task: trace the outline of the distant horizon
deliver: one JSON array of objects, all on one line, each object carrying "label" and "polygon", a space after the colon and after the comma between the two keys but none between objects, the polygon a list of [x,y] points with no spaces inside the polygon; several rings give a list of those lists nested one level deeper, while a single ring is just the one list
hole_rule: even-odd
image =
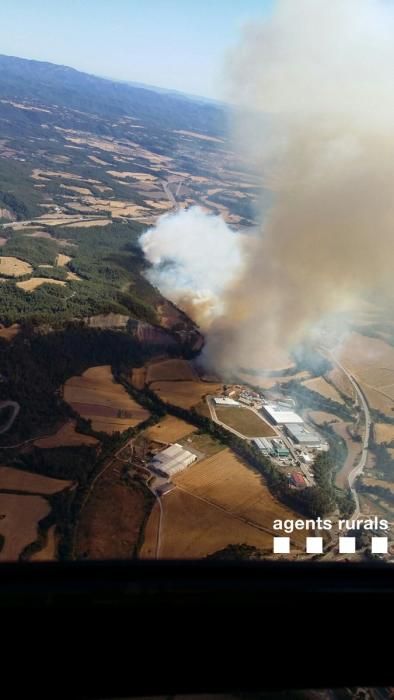
[{"label": "distant horizon", "polygon": [[84,70],[68,64],[51,61],[32,58],[18,55],[1,53],[0,51],[0,56],[8,58],[39,63],[47,64],[52,66],[56,66],[76,71],[76,72],[112,82],[119,83],[133,87],[149,90],[162,93],[178,95],[193,100],[201,100],[209,103],[223,105],[229,104],[221,100],[198,94],[187,92],[174,88],[145,83],[133,80],[127,80],[116,78],[106,75],[101,75],[90,71]]},{"label": "distant horizon", "polygon": [[133,83],[181,93],[188,96],[221,102],[227,102],[223,87],[223,76],[227,53],[237,42],[245,25],[262,19],[270,13],[275,0],[245,0],[245,2],[218,0],[213,3],[203,0],[198,5],[192,0],[150,0],[142,5],[136,0],[114,0],[111,4],[103,0],[59,0],[54,8],[49,0],[4,0],[0,8],[0,20],[2,27],[0,54],[64,66],[116,82]]}]

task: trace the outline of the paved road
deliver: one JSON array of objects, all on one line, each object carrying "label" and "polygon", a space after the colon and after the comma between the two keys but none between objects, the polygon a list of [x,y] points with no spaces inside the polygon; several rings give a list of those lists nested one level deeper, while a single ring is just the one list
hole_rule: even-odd
[{"label": "paved road", "polygon": [[4,401],[0,401],[0,410],[4,408],[11,407],[13,408],[13,412],[8,420],[0,429],[0,434],[4,434],[10,429],[14,422],[20,410],[20,406],[17,402],[9,400]]},{"label": "paved road", "polygon": [[162,505],[161,498],[154,490],[147,486],[157,501],[159,506],[159,519],[157,531],[156,546],[155,558],[158,559],[160,558],[161,543],[163,523],[164,514]]},{"label": "paved road", "polygon": [[164,181],[163,181],[162,185],[165,193],[167,196],[170,202],[173,206],[176,211],[178,209],[178,205],[174,195],[169,186],[168,182]]},{"label": "paved road", "polygon": [[359,385],[352,374],[328,351],[331,359],[336,365],[347,377],[354,388],[361,407],[364,413],[364,419],[365,423],[364,434],[362,445],[362,451],[358,462],[348,475],[348,485],[355,500],[356,506],[352,518],[357,518],[360,514],[360,507],[359,498],[354,484],[356,479],[363,471],[367,461],[371,427],[371,418],[368,405],[363,393]]}]

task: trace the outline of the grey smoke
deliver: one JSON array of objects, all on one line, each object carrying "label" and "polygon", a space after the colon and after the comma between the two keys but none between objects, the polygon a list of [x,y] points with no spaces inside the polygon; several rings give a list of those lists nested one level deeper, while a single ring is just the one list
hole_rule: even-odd
[{"label": "grey smoke", "polygon": [[[289,363],[289,351],[306,338],[314,335],[324,320],[356,307],[360,299],[373,296],[392,309],[393,296],[394,168],[394,19],[392,4],[379,0],[278,0],[271,18],[247,28],[239,44],[231,53],[227,62],[228,96],[239,105],[236,129],[240,146],[261,175],[262,189],[275,183],[271,210],[263,216],[263,205],[258,232],[236,246],[241,259],[231,257],[221,266],[226,273],[223,285],[211,288],[216,275],[205,277],[203,257],[209,267],[216,257],[221,260],[221,230],[208,241],[194,236],[187,268],[191,295],[215,296],[215,313],[211,314],[207,338],[206,358],[219,369],[243,367],[269,368]],[[188,241],[187,219],[183,219],[184,228],[175,230]],[[165,289],[171,289],[174,277],[164,273]],[[177,274],[182,281],[183,262],[177,257]],[[160,259],[175,258],[170,248]]]}]

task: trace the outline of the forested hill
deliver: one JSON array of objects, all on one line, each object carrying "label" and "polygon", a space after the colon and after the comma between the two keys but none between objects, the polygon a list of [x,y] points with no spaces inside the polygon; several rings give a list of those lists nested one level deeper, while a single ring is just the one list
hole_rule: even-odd
[{"label": "forested hill", "polygon": [[30,100],[39,104],[55,104],[60,107],[76,110],[102,117],[120,117],[137,118],[147,125],[176,129],[188,129],[218,136],[223,135],[225,124],[225,112],[221,106],[189,98],[180,94],[167,93],[101,78],[78,71],[72,68],[44,62],[0,55],[0,97],[5,99]]}]

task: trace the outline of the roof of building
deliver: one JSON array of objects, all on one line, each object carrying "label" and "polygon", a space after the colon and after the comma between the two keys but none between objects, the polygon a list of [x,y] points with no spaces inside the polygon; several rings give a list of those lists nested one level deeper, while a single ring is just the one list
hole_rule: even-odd
[{"label": "roof of building", "polygon": [[265,438],[253,438],[254,443],[259,449],[271,451],[272,449],[272,444]]},{"label": "roof of building", "polygon": [[188,466],[189,464],[197,459],[196,455],[183,447],[177,443],[174,444],[162,451],[156,454],[153,459],[153,465],[157,468],[162,470],[167,473],[178,471],[183,466]]},{"label": "roof of building", "polygon": [[322,441],[321,437],[315,432],[304,424],[302,425],[290,424],[286,424],[285,427],[289,435],[300,443],[310,444],[320,444]]},{"label": "roof of building", "polygon": [[303,419],[297,414],[294,411],[288,410],[276,404],[264,404],[263,409],[276,423],[283,424],[290,424],[303,423]]},{"label": "roof of building", "polygon": [[275,438],[272,440],[273,446],[276,452],[284,454],[289,454],[289,451],[285,444],[282,440],[278,438]]},{"label": "roof of building", "polygon": [[229,397],[214,397],[214,402],[219,405],[238,406],[239,406],[239,402]]}]

